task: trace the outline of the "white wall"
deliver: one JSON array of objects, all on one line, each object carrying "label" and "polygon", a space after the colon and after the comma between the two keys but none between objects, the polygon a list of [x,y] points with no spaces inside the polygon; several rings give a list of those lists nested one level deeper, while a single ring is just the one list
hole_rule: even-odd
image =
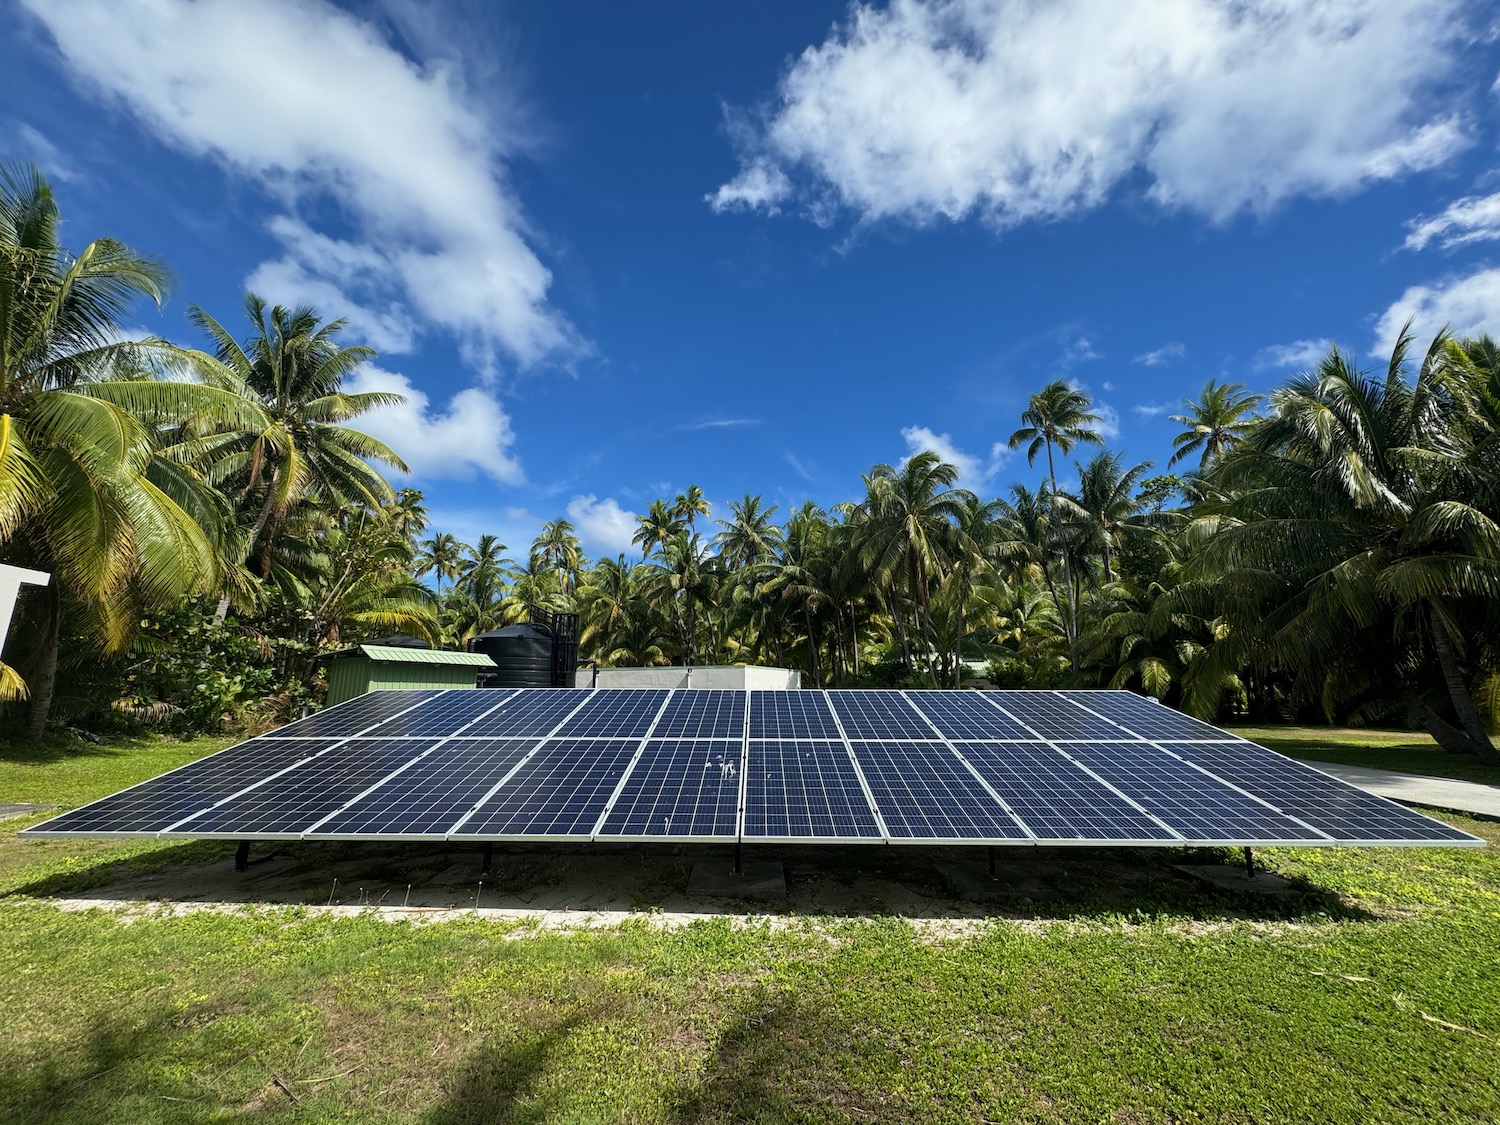
[{"label": "white wall", "polygon": [[[795,690],[800,688],[800,672],[788,669],[752,666],[687,667],[599,669],[596,686],[600,688],[685,688],[739,690]],[[589,686],[590,671],[581,667],[578,673],[578,687]]]}]

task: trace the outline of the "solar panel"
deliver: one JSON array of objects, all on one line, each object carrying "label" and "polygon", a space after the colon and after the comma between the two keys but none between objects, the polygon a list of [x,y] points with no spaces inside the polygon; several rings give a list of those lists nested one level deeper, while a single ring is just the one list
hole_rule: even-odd
[{"label": "solar panel", "polygon": [[855,741],[851,745],[891,838],[915,841],[961,841],[987,842],[1028,839],[1029,833],[984,786],[977,784],[972,773],[950,747],[940,743]]},{"label": "solar panel", "polygon": [[536,740],[473,740],[447,743],[307,830],[310,837],[368,838],[373,836],[444,839],[449,829],[473,809],[536,744]]},{"label": "solar panel", "polygon": [[99,834],[155,836],[169,826],[285,768],[290,767],[335,745],[335,740],[263,738],[235,746],[46,821],[48,831],[69,835]]},{"label": "solar panel", "polygon": [[1137,737],[1118,725],[1089,711],[1054,692],[1023,690],[994,693],[988,696],[1006,712],[1037,736],[1049,740],[1081,740],[1132,739]]},{"label": "solar panel", "polygon": [[925,690],[904,692],[906,696],[949,741],[976,740],[1002,740],[1011,741],[1035,739],[1035,735],[988,700],[988,693]]},{"label": "solar panel", "polygon": [[750,696],[749,735],[750,739],[837,739],[841,737],[825,693],[809,691],[751,691]]},{"label": "solar panel", "polygon": [[746,773],[746,796],[742,837],[747,840],[808,839],[880,839],[885,835],[876,820],[844,742],[800,740],[772,741],[750,741]]},{"label": "solar panel", "polygon": [[906,700],[901,691],[849,691],[830,691],[828,695],[844,733],[849,739],[898,740],[910,741],[914,739],[931,740],[939,737],[937,731]]},{"label": "solar panel", "polygon": [[600,837],[663,838],[685,838],[731,840],[736,838],[742,767],[742,741],[738,740],[654,740],[647,744],[599,831]]},{"label": "solar panel", "polygon": [[616,737],[639,739],[647,733],[669,693],[663,690],[604,689],[594,691],[590,700],[558,730],[559,737],[589,738]]},{"label": "solar panel", "polygon": [[371,786],[422,754],[427,747],[420,741],[350,739],[252,787],[247,788],[207,809],[164,830],[163,834],[202,837],[296,837]]},{"label": "solar panel", "polygon": [[522,689],[513,691],[388,691],[369,694],[25,830],[26,836],[83,835],[256,838],[767,841],[1041,844],[1341,844],[1482,845],[1476,838],[1128,692],[764,691]]},{"label": "solar panel", "polygon": [[367,693],[271,732],[274,737],[344,737],[356,734],[409,708],[443,693],[431,690],[402,689]]},{"label": "solar panel", "polygon": [[612,793],[636,754],[637,744],[618,740],[562,740],[544,743],[523,761],[515,775],[478,805],[472,815],[449,831],[453,838],[589,838]]},{"label": "solar panel", "polygon": [[1251,743],[1215,744],[1163,742],[1161,748],[1222,777],[1232,777],[1236,785],[1324,833],[1344,840],[1431,840],[1460,841],[1472,838],[1448,825],[1418,815],[1393,802],[1306,767]]},{"label": "solar panel", "polygon": [[1163,841],[1178,839],[1173,833],[1138,806],[1045,743],[1005,743],[964,743],[959,750],[1039,840],[1092,842]]},{"label": "solar panel", "polygon": [[1131,800],[1185,838],[1192,841],[1323,842],[1328,837],[1288,817],[1185,762],[1144,743],[1068,743],[1065,752],[1095,774],[1130,796]]},{"label": "solar panel", "polygon": [[746,696],[744,692],[723,690],[676,691],[653,731],[657,738],[741,738],[744,730]]}]

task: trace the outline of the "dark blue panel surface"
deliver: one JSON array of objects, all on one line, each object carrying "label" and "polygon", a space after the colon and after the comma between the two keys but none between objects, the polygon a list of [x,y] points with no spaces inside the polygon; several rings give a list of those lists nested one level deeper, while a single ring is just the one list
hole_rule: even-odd
[{"label": "dark blue panel surface", "polygon": [[1065,697],[1104,715],[1148,740],[1176,739],[1185,740],[1226,740],[1235,737],[1219,729],[1167,706],[1128,691],[1065,691]]},{"label": "dark blue panel surface", "polygon": [[656,738],[743,738],[746,693],[741,691],[692,689],[675,692],[654,733]]},{"label": "dark blue panel surface", "polygon": [[503,690],[475,690],[461,689],[448,692],[398,716],[385,721],[365,732],[365,737],[427,737],[433,739],[450,736],[481,715],[504,704],[514,692]]},{"label": "dark blue panel surface", "polygon": [[447,742],[319,826],[312,835],[416,835],[442,837],[487,794],[537,743],[533,740],[478,740]]},{"label": "dark blue panel surface", "polygon": [[827,692],[847,738],[852,742],[857,739],[874,740],[931,740],[939,738],[938,733],[908,704],[900,691],[860,690]]},{"label": "dark blue panel surface", "polygon": [[745,839],[808,838],[883,839],[855,771],[843,742],[810,741],[750,742],[744,830]]},{"label": "dark blue panel surface", "polygon": [[732,840],[736,835],[741,775],[742,741],[657,741],[649,741],[600,832],[601,836],[644,837],[714,836]]},{"label": "dark blue panel surface", "polygon": [[591,837],[595,825],[639,746],[627,741],[571,740],[545,743],[500,790],[483,803],[473,816],[455,829],[452,835],[470,837],[541,836]]},{"label": "dark blue panel surface", "polygon": [[963,743],[958,749],[1039,839],[1075,839],[1095,841],[1172,839],[1172,834],[1048,745],[1033,743]]},{"label": "dark blue panel surface", "polygon": [[545,736],[560,724],[571,711],[587,701],[593,693],[577,689],[557,688],[531,688],[520,690],[497,711],[478,720],[464,731],[464,737],[517,738]]},{"label": "dark blue panel surface", "polygon": [[984,697],[995,693],[926,690],[906,692],[908,696],[947,739],[954,740],[1010,741],[1033,739],[1033,735]]},{"label": "dark blue panel surface", "polygon": [[1322,839],[1319,835],[1175,757],[1146,744],[1073,744],[1067,745],[1066,752],[1130,796],[1132,800],[1190,840],[1225,840],[1304,841]]},{"label": "dark blue panel surface", "polygon": [[273,731],[264,737],[343,737],[356,734],[422,701],[440,695],[438,691],[413,689],[409,690],[383,690],[370,692]]},{"label": "dark blue panel surface", "polygon": [[1284,812],[1338,838],[1377,841],[1412,840],[1466,840],[1468,834],[1409,810],[1256,745],[1247,742],[1234,744],[1163,743],[1165,749],[1264,799]]},{"label": "dark blue panel surface", "polygon": [[749,737],[753,739],[764,738],[839,739],[840,735],[823,691],[750,691]]},{"label": "dark blue panel surface", "polygon": [[1136,735],[1077,706],[1059,694],[1046,691],[1006,691],[994,693],[993,700],[1016,719],[1046,740],[1085,740],[1136,739]]},{"label": "dark blue panel surface", "polygon": [[424,751],[429,744],[419,741],[388,741],[359,739],[345,742],[287,772],[242,793],[176,827],[173,832],[188,835],[220,833],[249,837],[300,833]]},{"label": "dark blue panel surface", "polygon": [[264,778],[334,745],[334,740],[283,740],[264,738],[230,748],[128,789],[51,819],[28,830],[35,832],[157,832]]},{"label": "dark blue panel surface", "polygon": [[1028,835],[977,781],[949,747],[940,743],[855,742],[851,744],[890,835],[897,838],[946,839],[1025,839]]},{"label": "dark blue panel surface", "polygon": [[557,733],[558,738],[589,738],[618,737],[639,739],[645,736],[668,694],[665,690],[639,689],[595,689],[584,708],[567,721]]}]

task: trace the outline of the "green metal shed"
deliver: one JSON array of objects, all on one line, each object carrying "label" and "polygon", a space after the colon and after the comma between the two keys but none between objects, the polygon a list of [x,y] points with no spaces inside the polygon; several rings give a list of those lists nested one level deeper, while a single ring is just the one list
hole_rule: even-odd
[{"label": "green metal shed", "polygon": [[488,655],[480,653],[458,652],[367,644],[362,644],[350,649],[330,654],[328,669],[329,690],[327,705],[331,706],[372,690],[423,688],[475,688],[478,672],[496,667]]}]

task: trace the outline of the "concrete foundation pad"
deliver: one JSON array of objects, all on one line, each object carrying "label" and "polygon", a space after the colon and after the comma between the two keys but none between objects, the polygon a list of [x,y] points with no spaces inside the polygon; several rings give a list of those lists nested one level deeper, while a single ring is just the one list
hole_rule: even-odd
[{"label": "concrete foundation pad", "polygon": [[0,820],[27,815],[36,812],[53,807],[45,805],[6,803],[0,803]]},{"label": "concrete foundation pad", "polygon": [[1243,865],[1214,864],[1210,865],[1174,865],[1173,870],[1209,884],[1217,888],[1245,894],[1289,895],[1303,893],[1304,889],[1285,877],[1267,871],[1257,870],[1253,877],[1247,875]]},{"label": "concrete foundation pad", "polygon": [[1054,893],[1047,884],[1031,875],[1010,870],[1003,865],[997,865],[995,878],[990,876],[986,861],[937,866],[937,874],[947,892],[956,898],[982,901],[1002,897],[1013,900],[1032,901],[1053,897]]},{"label": "concrete foundation pad", "polygon": [[789,897],[784,864],[771,862],[745,863],[739,875],[732,874],[732,861],[716,858],[695,863],[690,873],[685,893],[690,896],[708,896],[730,899],[749,899],[761,901],[781,901]]}]

